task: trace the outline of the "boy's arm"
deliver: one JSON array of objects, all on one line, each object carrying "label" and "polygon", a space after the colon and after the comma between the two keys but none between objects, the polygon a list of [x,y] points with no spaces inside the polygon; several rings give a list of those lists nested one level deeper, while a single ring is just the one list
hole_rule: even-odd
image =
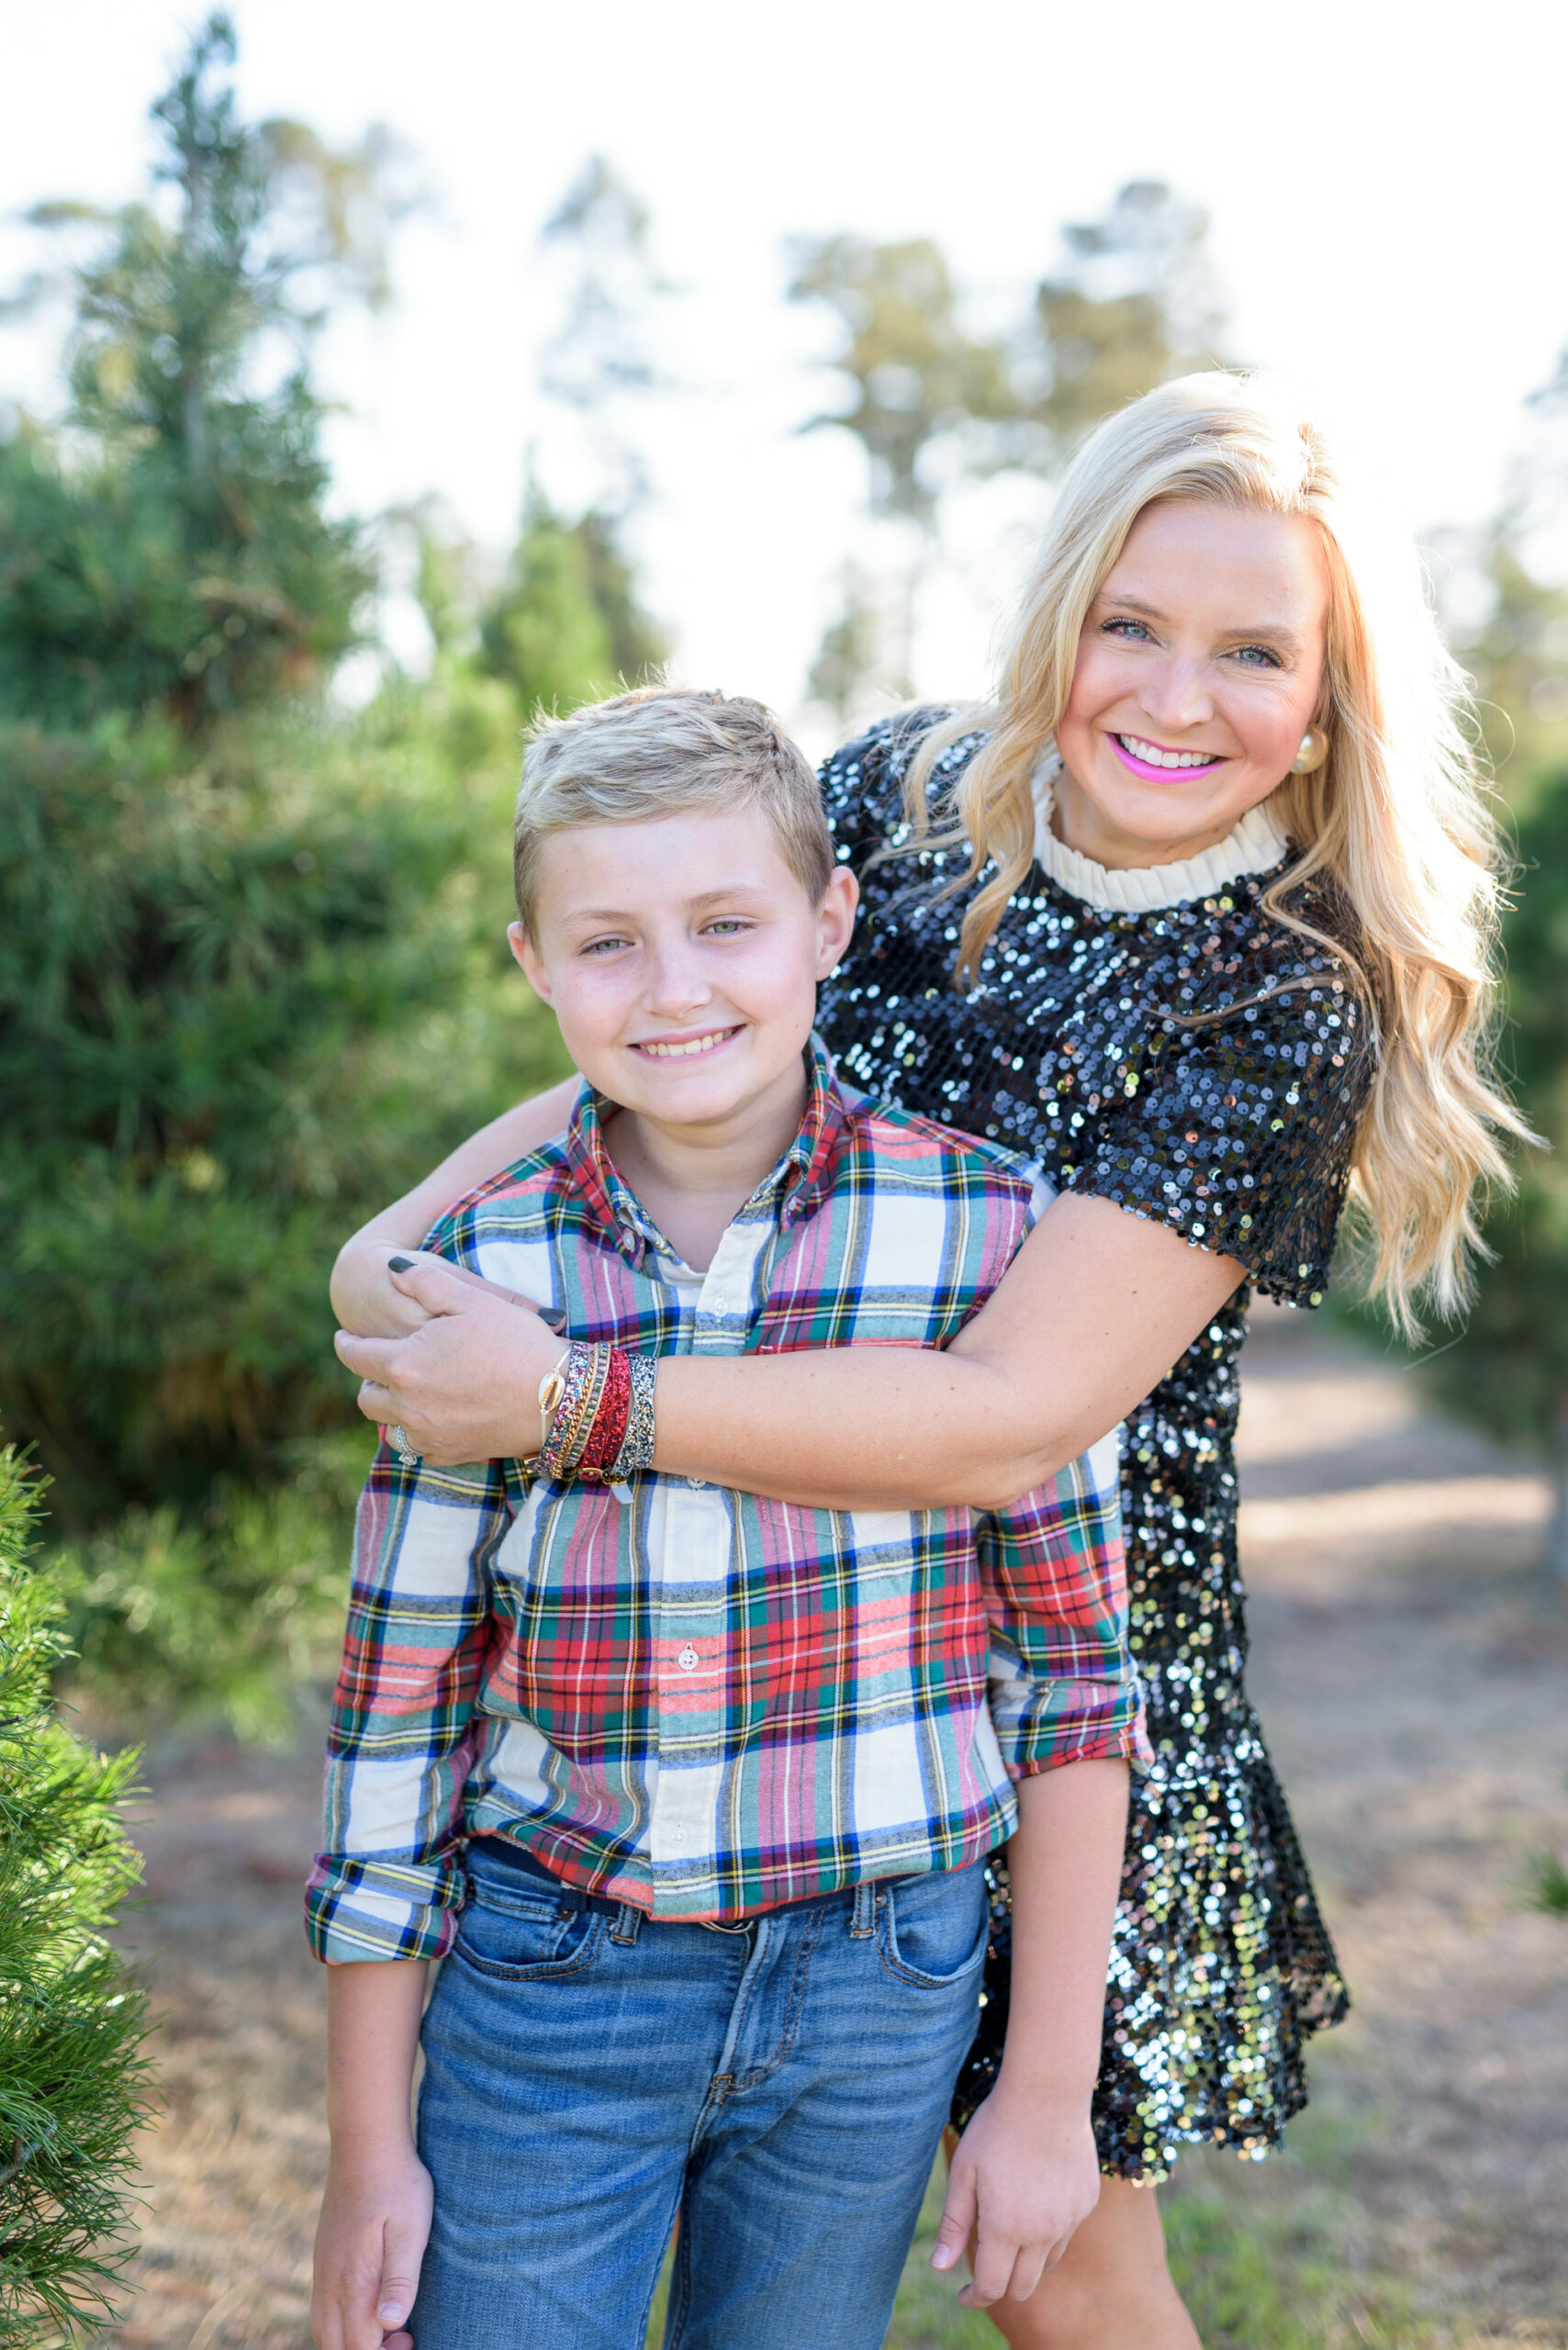
[{"label": "boy's arm", "polygon": [[412,2078],[427,1968],[421,1960],[336,1964],[329,1970],[327,2110],[330,2142],[330,2169],[315,2243],[311,2328],[320,2350],[410,2350],[411,2337],[405,2330],[416,2292],[431,2213],[431,2182],[415,2151],[410,2117]]},{"label": "boy's arm", "polygon": [[463,1793],[473,1737],[473,1708],[489,1619],[487,1561],[510,1520],[504,1481],[492,1465],[434,1473],[403,1469],[383,1447],[375,1458],[356,1519],[354,1584],[332,1715],[326,1796],[326,1838],[307,1893],[307,1931],[327,1965],[330,2168],[317,2236],[311,2326],[321,2350],[412,2350],[407,2326],[431,2219],[431,2185],[414,2151],[409,2107],[428,1956],[441,1954],[452,1937],[462,1882],[451,1849],[461,1831]]},{"label": "boy's arm", "polygon": [[1026,1777],[1018,1787],[1020,1824],[1007,1850],[1014,1919],[1010,2015],[1003,2060],[996,2084],[970,2122],[954,2154],[933,2266],[951,2268],[972,2240],[973,2280],[958,2297],[969,2307],[1026,2299],[1099,2198],[1099,2165],[1090,2121],[1091,2097],[1099,2068],[1108,1957],[1126,1834],[1128,1770],[1123,1761],[1095,1760],[1065,1764]]}]

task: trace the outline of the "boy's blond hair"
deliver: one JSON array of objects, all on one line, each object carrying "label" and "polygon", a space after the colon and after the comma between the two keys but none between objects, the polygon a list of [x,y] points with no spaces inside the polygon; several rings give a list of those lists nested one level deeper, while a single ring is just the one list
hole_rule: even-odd
[{"label": "boy's blond hair", "polygon": [[532,729],[516,806],[513,875],[521,920],[532,934],[541,844],[552,833],[589,824],[648,822],[693,810],[724,813],[749,803],[761,808],[771,824],[781,854],[814,904],[820,902],[834,870],[834,856],[815,778],[803,754],[762,703],[713,691],[650,686],[583,706],[566,719],[541,718]]}]

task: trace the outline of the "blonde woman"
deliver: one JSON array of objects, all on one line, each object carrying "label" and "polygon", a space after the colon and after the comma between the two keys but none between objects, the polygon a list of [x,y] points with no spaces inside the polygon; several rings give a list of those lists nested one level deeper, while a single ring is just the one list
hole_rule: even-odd
[{"label": "blonde woman", "polygon": [[[1147,1687],[1157,1765],[1135,1793],[1094,2118],[1103,2184],[1098,2207],[1031,2294],[1037,2260],[998,2273],[959,2140],[936,2264],[974,2247],[970,2287],[1010,2343],[1069,2350],[1189,2350],[1197,2339],[1168,2274],[1152,2185],[1190,2142],[1263,2153],[1305,2100],[1303,2041],[1343,2014],[1347,1997],[1285,1806],[1243,1688],[1246,1639],[1235,1539],[1237,1367],[1251,1294],[1317,1304],[1348,1194],[1358,1203],[1372,1288],[1408,1327],[1422,1300],[1449,1315],[1464,1297],[1478,1185],[1507,1179],[1497,1139],[1520,1126],[1486,1071],[1495,860],[1461,719],[1461,682],[1440,649],[1410,550],[1391,543],[1341,485],[1323,432],[1249,379],[1207,374],[1158,389],[1100,427],[1066,478],[998,694],[984,709],[911,713],[880,725],[827,762],[823,781],[838,844],[865,893],[856,944],[823,993],[820,1028],[853,1082],[1038,1158],[1059,1192],[993,1299],[945,1355],[862,1350],[661,1364],[656,1390],[659,1467],[785,1498],[848,1507],[1007,1501],[1121,1421],[1134,1637]],[[509,1113],[349,1245],[333,1290],[345,1323],[405,1337],[340,1340],[367,1412],[438,1460],[536,1450],[535,1390],[559,1344],[532,1315],[431,1268],[387,1277],[387,1244],[415,1246],[441,1207],[565,1123],[559,1092]],[[998,2069],[1007,1984],[1006,1878],[998,1865],[989,2002],[954,2111],[1009,2154],[1021,2203],[1055,2120],[1048,2098]]]}]

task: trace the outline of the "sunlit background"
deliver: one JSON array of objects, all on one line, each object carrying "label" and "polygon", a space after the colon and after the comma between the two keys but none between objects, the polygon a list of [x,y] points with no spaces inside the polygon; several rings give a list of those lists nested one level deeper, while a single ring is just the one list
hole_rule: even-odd
[{"label": "sunlit background", "polygon": [[[1258,1696],[1355,1987],[1356,2016],[1313,2061],[1313,2109],[1267,2165],[1184,2156],[1166,2208],[1176,2272],[1211,2350],[1562,2350],[1568,1901],[1568,242],[1560,6],[1025,6],[1018,0],[537,6],[537,0],[237,0],[232,21],[163,0],[0,0],[0,2342],[51,2343],[124,2255],[120,2350],[302,2350],[322,2151],[319,1987],[297,1926],[298,1881],[319,1830],[320,1721],[341,1641],[350,1517],[374,1439],[333,1351],[326,1276],[340,1241],[477,1125],[566,1069],[558,1035],[509,957],[510,812],[525,723],[655,671],[769,699],[817,753],[900,699],[976,693],[1072,447],[1102,414],[1192,364],[1261,364],[1307,381],[1420,538],[1508,841],[1504,1069],[1550,1150],[1521,1153],[1518,1193],[1491,1201],[1474,1308],[1415,1360],[1363,1313],[1344,1264],[1324,1316],[1265,1315],[1248,1349],[1241,1527]],[[101,1933],[136,1863],[115,1817],[136,1757],[148,1747],[147,1899],[128,1928],[157,2009],[157,2118],[137,2138],[140,1994]],[[976,2350],[997,2338],[924,2264],[911,2256],[889,2350]]]},{"label": "sunlit background", "polygon": [[[528,471],[566,512],[597,500],[622,511],[644,602],[670,636],[683,677],[762,693],[823,745],[835,724],[807,680],[857,577],[871,605],[899,603],[910,532],[871,527],[868,458],[851,433],[801,428],[848,404],[841,319],[823,301],[790,301],[802,243],[848,234],[884,244],[931,239],[951,272],[958,331],[1023,352],[1039,282],[1167,294],[1192,348],[1303,375],[1375,439],[1393,495],[1428,534],[1489,520],[1542,429],[1527,402],[1552,379],[1568,331],[1558,11],[1545,5],[1409,9],[1383,0],[1193,13],[1138,0],[1097,9],[995,0],[963,10],[922,0],[806,0],[784,12],[676,0],[656,10],[608,0],[590,13],[523,0],[464,0],[437,13],[397,0],[241,0],[239,87],[249,115],[297,117],[343,150],[380,122],[404,145],[387,178],[417,205],[392,235],[386,308],[336,302],[318,351],[319,380],[342,406],[329,432],[336,505],[364,517],[436,496],[457,529],[498,558],[515,539]],[[8,9],[0,117],[0,283],[39,266],[38,240],[15,217],[45,196],[118,205],[140,188],[150,147],[142,116],[196,15],[159,0],[59,0]],[[924,577],[907,664],[897,610],[884,613],[878,684],[944,695],[975,690],[1047,493],[1025,472],[977,476],[975,434],[934,432],[921,464],[939,503],[921,548]],[[1204,216],[1203,321],[1158,249],[1091,266],[1062,240],[1065,224],[1107,222],[1119,189],[1156,181],[1181,212]],[[577,285],[596,267],[623,310],[624,344],[650,376],[585,417],[545,388]],[[596,156],[647,214],[635,254],[543,233]],[[44,309],[0,341],[0,380],[43,413],[57,404],[58,317]],[[397,658],[418,664],[424,632],[394,566],[381,626]]]}]

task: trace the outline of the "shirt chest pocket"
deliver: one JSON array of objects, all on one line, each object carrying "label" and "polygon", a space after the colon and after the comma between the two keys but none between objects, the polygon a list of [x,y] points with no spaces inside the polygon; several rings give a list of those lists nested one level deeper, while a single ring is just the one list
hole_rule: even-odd
[{"label": "shirt chest pocket", "polygon": [[591,1560],[599,1570],[615,1565],[627,1532],[622,1504],[611,1488],[576,1483],[558,1485],[545,1479],[533,1482],[494,1555],[490,1574],[498,1585],[519,1597],[543,1597],[566,1586]]}]

